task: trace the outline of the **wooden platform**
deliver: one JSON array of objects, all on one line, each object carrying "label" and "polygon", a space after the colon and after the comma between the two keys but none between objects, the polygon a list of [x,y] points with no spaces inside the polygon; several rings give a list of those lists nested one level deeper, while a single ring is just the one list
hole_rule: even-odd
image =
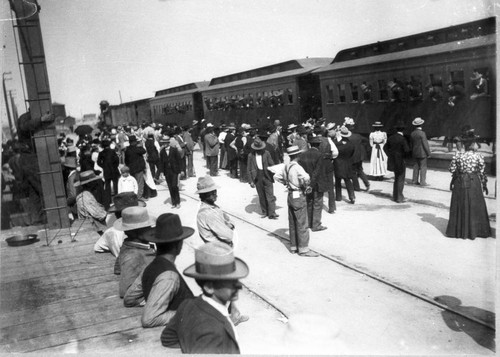
[{"label": "wooden platform", "polygon": [[0,244],[1,269],[0,274],[0,352],[33,352],[42,353],[65,352],[86,352],[141,353],[180,353],[180,350],[163,348],[159,340],[162,328],[145,329],[141,327],[140,320],[141,308],[125,308],[118,294],[118,277],[112,273],[115,259],[110,253],[93,253],[93,246],[98,236],[91,228],[83,226],[76,237],[76,242],[71,242],[69,232],[62,232],[48,247],[44,238],[31,245],[19,247],[9,247],[5,241],[10,231],[2,231],[2,240]]}]

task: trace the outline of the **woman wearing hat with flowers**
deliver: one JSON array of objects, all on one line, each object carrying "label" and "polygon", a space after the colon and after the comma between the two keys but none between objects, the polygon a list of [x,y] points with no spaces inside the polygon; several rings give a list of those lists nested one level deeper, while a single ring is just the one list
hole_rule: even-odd
[{"label": "woman wearing hat with flowers", "polygon": [[246,263],[240,259],[235,257],[232,248],[222,242],[210,242],[195,250],[195,263],[184,270],[184,275],[194,278],[202,290],[202,295],[194,299],[183,300],[174,317],[166,326],[161,335],[161,344],[166,347],[180,347],[183,353],[232,354],[240,354],[238,338],[235,326],[230,316],[231,303],[238,299],[238,293],[242,286],[239,279],[246,277],[249,273],[249,269]]},{"label": "woman wearing hat with flowers", "polygon": [[471,239],[478,237],[491,237],[491,232],[490,223],[483,193],[488,194],[487,183],[487,178],[484,172],[485,166],[483,156],[477,152],[478,147],[477,138],[472,130],[462,135],[461,140],[464,145],[465,152],[458,152],[454,157],[451,162],[449,170],[452,174],[452,180],[450,184],[450,189],[452,192],[449,220],[446,231],[448,237]]},{"label": "woman wearing hat with flowers", "polygon": [[381,130],[383,128],[383,124],[379,121],[372,124],[373,130],[371,134],[370,132],[369,139],[370,145],[372,149],[370,161],[370,176],[374,177],[377,180],[382,180],[387,173],[387,156],[383,148],[387,141],[387,134]]},{"label": "woman wearing hat with flowers", "polygon": [[194,229],[183,226],[178,215],[170,213],[166,213],[159,216],[156,222],[155,235],[148,240],[156,244],[156,257],[141,273],[127,291],[124,297],[124,306],[129,307],[144,305],[141,322],[143,327],[149,327],[164,326],[171,320],[179,306],[186,299],[195,297],[175,266],[175,260],[182,250],[184,240],[194,234]]}]

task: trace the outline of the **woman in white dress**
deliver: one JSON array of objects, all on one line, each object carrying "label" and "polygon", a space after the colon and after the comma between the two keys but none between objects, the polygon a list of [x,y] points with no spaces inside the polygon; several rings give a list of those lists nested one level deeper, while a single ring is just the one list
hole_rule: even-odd
[{"label": "woman in white dress", "polygon": [[372,176],[378,180],[382,180],[387,173],[387,156],[384,151],[383,148],[387,141],[387,134],[380,129],[384,126],[381,122],[378,121],[371,125],[375,129],[369,136],[370,145],[372,149],[370,164],[370,176]]}]

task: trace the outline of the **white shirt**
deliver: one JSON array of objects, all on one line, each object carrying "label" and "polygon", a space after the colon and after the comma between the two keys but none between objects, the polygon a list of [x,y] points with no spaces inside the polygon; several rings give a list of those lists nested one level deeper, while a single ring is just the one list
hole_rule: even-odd
[{"label": "white shirt", "polygon": [[229,309],[230,302],[227,302],[225,306],[208,297],[204,295],[202,295],[202,299],[213,307],[225,317],[229,322],[232,327],[237,343],[239,339],[239,338],[235,327],[230,317],[228,309]]},{"label": "white shirt", "polygon": [[255,156],[257,167],[259,170],[263,170],[262,157],[262,155],[260,154],[256,154]]},{"label": "white shirt", "polygon": [[332,159],[334,159],[339,156],[337,155],[339,154],[338,149],[333,141],[329,136],[328,138],[327,138],[330,144],[332,155]]}]

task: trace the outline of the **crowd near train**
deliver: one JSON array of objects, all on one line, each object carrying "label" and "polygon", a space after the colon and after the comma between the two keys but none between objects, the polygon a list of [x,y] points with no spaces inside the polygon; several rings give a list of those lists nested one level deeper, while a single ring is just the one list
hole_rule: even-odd
[{"label": "crowd near train", "polygon": [[293,60],[214,78],[208,82],[196,82],[157,91],[153,98],[110,106],[103,124],[114,125],[139,124],[144,121],[162,124],[190,125],[195,119],[199,122],[203,119],[217,126],[232,123],[238,125],[245,123],[258,127],[267,123],[268,119],[279,120],[284,125],[303,123],[310,119],[325,118],[340,125],[345,117],[354,118],[359,133],[367,137],[374,122],[380,122],[389,128],[399,123],[409,125],[415,117],[425,118],[428,137],[444,137],[446,141],[456,140],[464,126],[471,126],[484,142],[494,142],[496,125],[496,60],[495,17],[455,26],[342,50],[333,58],[309,58]]}]

